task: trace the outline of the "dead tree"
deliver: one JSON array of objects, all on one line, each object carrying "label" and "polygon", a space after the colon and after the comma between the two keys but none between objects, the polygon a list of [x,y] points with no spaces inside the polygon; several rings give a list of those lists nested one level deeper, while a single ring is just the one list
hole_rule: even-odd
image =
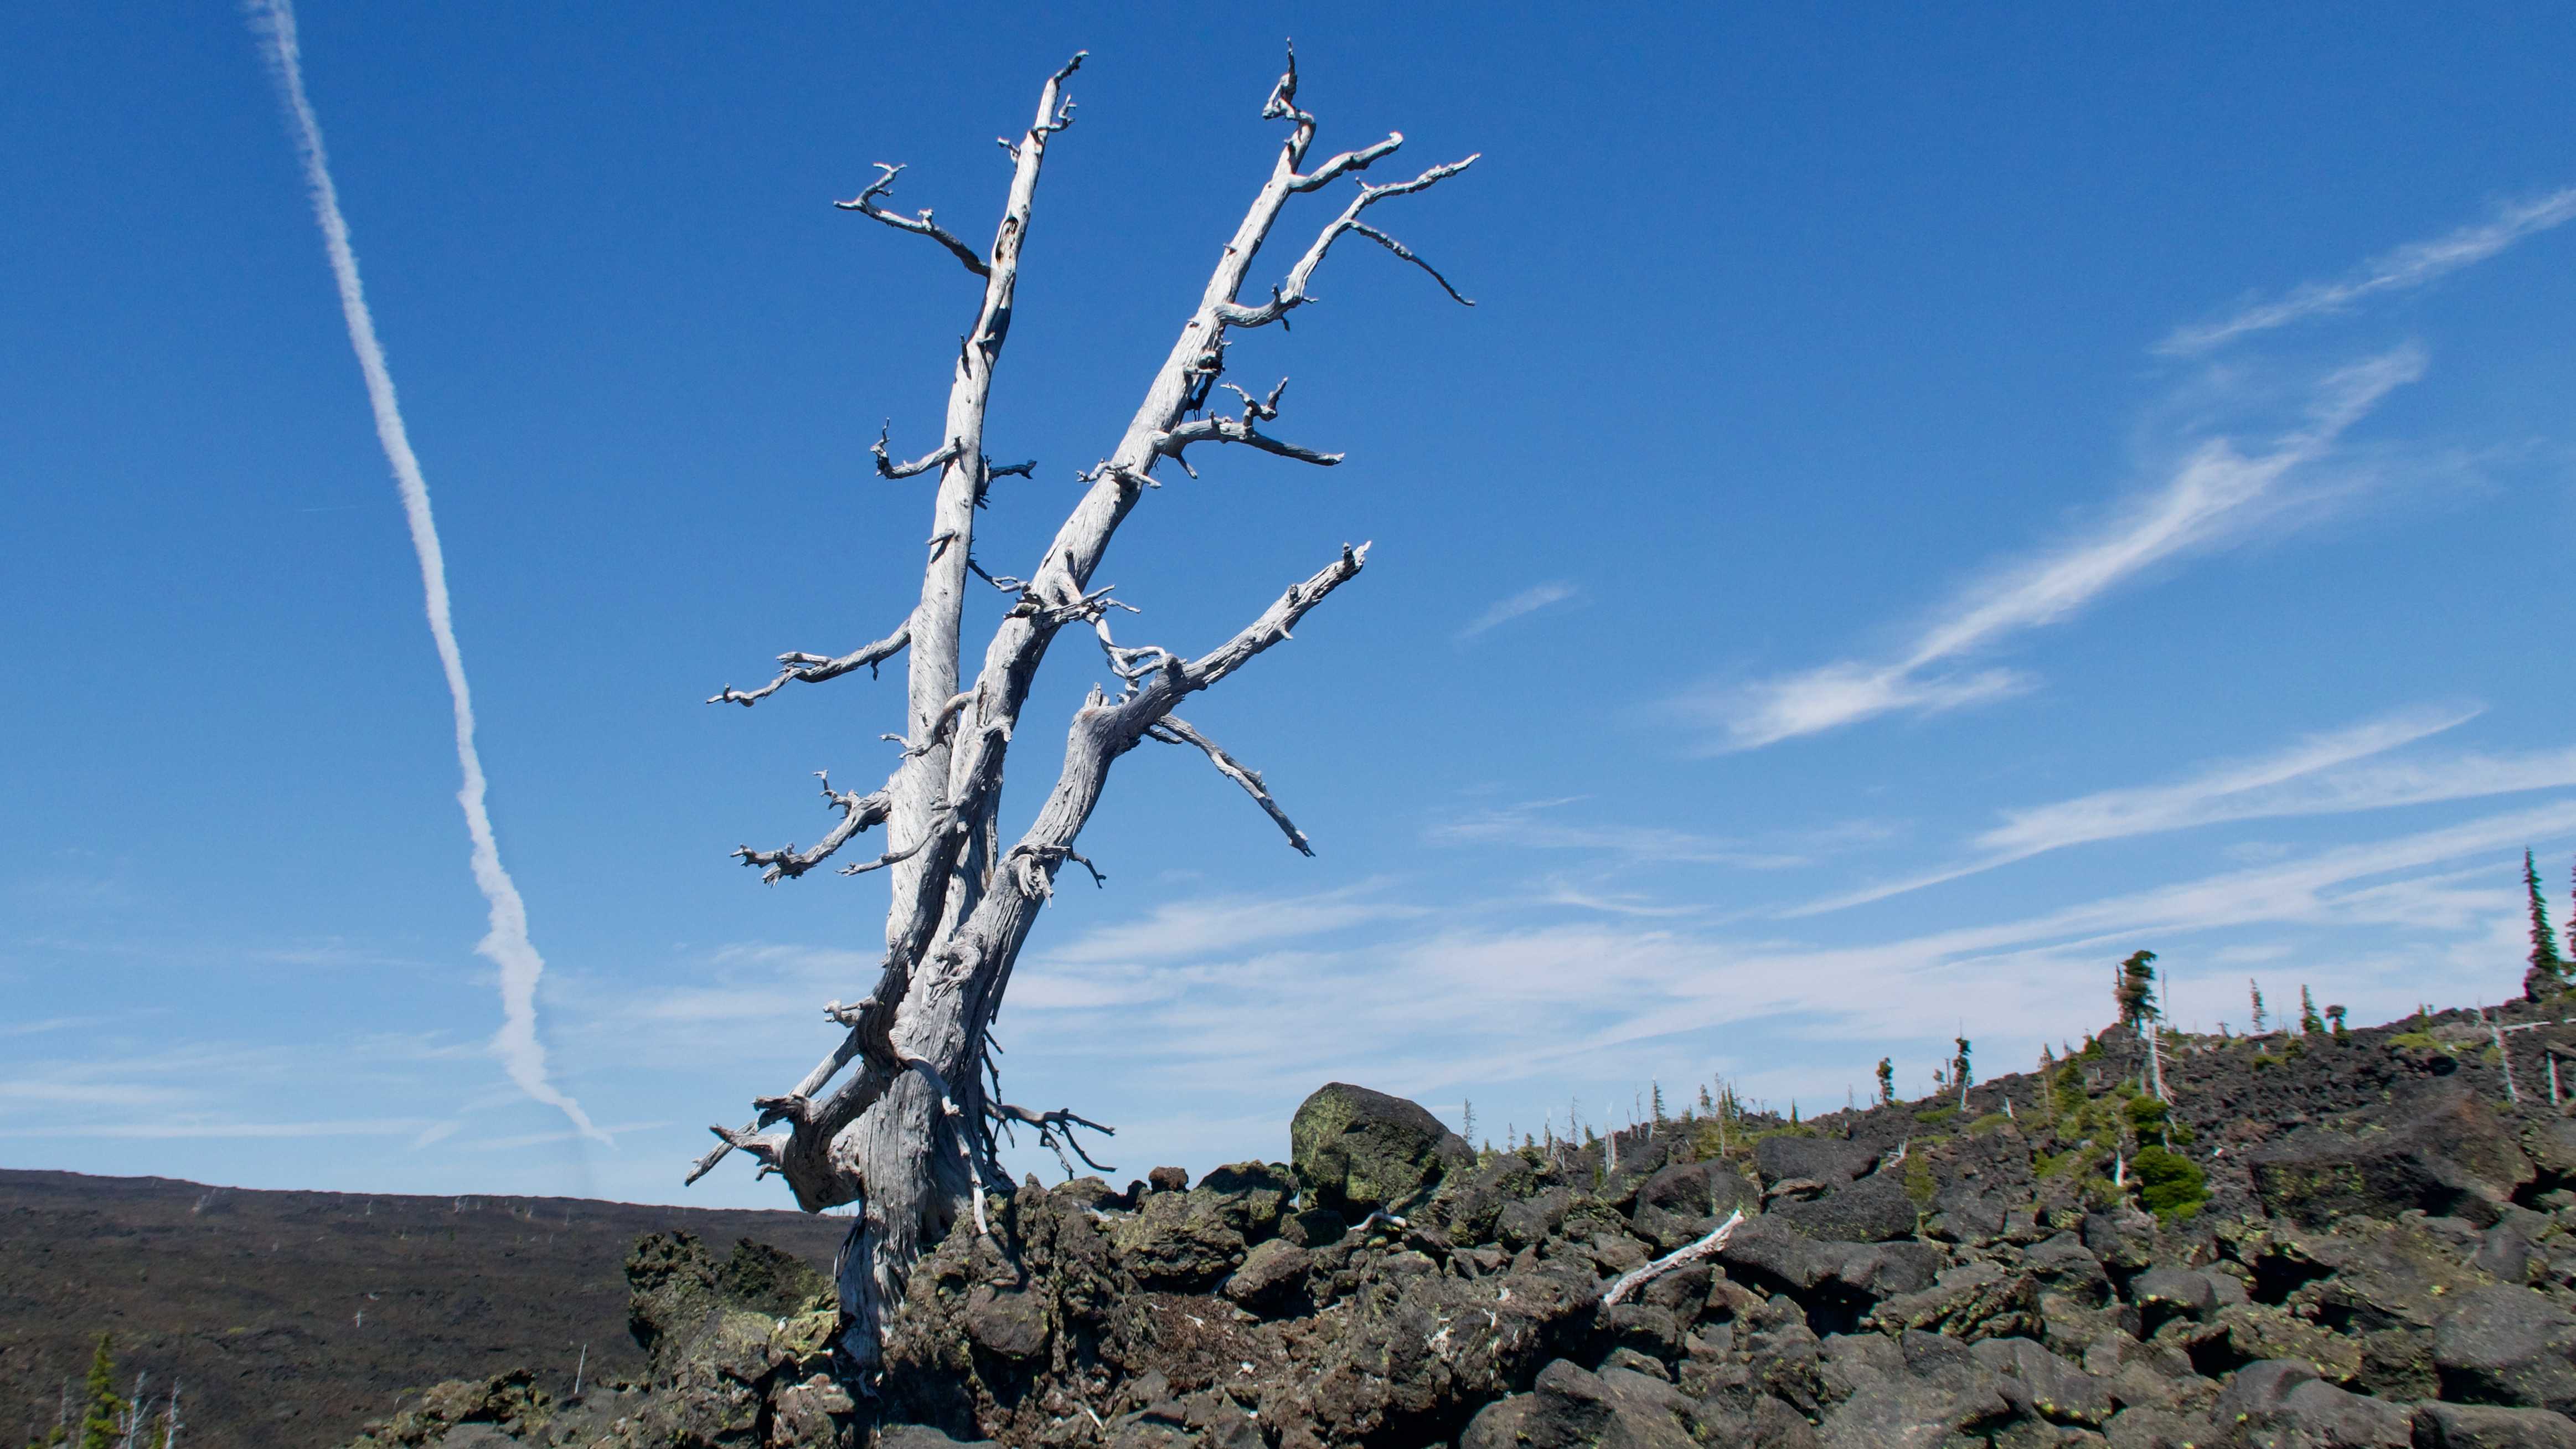
[{"label": "dead tree", "polygon": [[[1199,655],[1115,638],[1111,611],[1139,612],[1094,579],[1114,534],[1168,460],[1193,478],[1190,448],[1229,443],[1318,466],[1342,459],[1275,435],[1285,381],[1257,393],[1224,381],[1229,333],[1281,323],[1312,302],[1312,276],[1337,241],[1357,235],[1418,266],[1464,304],[1442,275],[1368,217],[1377,204],[1426,189],[1468,167],[1474,156],[1378,186],[1360,175],[1400,147],[1401,134],[1306,166],[1317,122],[1297,106],[1294,52],[1260,114],[1289,128],[1271,168],[1114,450],[1077,478],[1086,489],[1025,578],[988,574],[974,555],[976,519],[997,476],[1032,476],[1031,463],[997,467],[985,453],[987,403],[1014,312],[1017,270],[1047,149],[1074,119],[1063,89],[1081,54],[1046,81],[1028,129],[1001,143],[1014,172],[993,246],[980,253],[923,212],[904,216],[885,205],[902,167],[887,165],[845,209],[936,243],[982,285],[979,312],[959,348],[940,441],[923,458],[896,462],[884,429],[872,451],[884,479],[938,476],[919,603],[886,637],[847,654],[784,653],[776,677],[754,690],[723,689],[708,702],[753,705],[792,683],[821,683],[908,653],[906,721],[892,773],[873,791],[822,789],[837,822],[815,846],[734,852],[770,882],[797,879],[880,825],[884,848],[840,873],[886,872],[891,892],[880,975],[864,995],[822,1009],[844,1031],[836,1048],[788,1092],[756,1099],[745,1126],[712,1128],[720,1144],[689,1173],[691,1183],[736,1149],[785,1179],[801,1208],[858,1207],[837,1277],[847,1325],[842,1342],[863,1374],[877,1365],[881,1327],[918,1259],[969,1212],[981,1232],[986,1190],[1009,1191],[996,1140],[1017,1124],[1034,1128],[1041,1144],[1089,1162],[1074,1131],[1103,1129],[1068,1110],[1035,1111],[1000,1101],[989,1036],[1017,957],[1067,863],[1100,875],[1075,848],[1115,759],[1147,739],[1198,750],[1266,812],[1300,853],[1313,851],[1260,779],[1174,710],[1283,640],[1307,612],[1363,569],[1368,545],[1347,546],[1232,637]],[[1050,645],[1068,628],[1095,638],[1115,687],[1095,687],[1073,716],[1061,768],[1034,824],[1005,846],[996,824],[1004,767],[1031,684]],[[1357,189],[1264,297],[1239,301],[1257,257],[1290,202],[1342,181]],[[1008,598],[972,681],[961,680],[960,641],[970,581],[978,578]],[[1211,407],[1220,386],[1241,404]]]}]

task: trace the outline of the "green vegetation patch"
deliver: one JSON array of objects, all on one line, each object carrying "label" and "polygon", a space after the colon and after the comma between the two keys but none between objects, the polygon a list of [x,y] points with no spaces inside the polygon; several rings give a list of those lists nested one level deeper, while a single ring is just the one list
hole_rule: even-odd
[{"label": "green vegetation patch", "polygon": [[2209,1196],[2205,1173],[2199,1165],[2182,1155],[2155,1146],[2142,1149],[2131,1164],[2141,1184],[2141,1203],[2169,1226],[2191,1218]]}]

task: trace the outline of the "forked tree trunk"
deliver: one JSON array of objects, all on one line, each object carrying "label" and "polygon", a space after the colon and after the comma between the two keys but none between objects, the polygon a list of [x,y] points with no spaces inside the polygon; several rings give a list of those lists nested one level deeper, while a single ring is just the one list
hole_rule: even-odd
[{"label": "forked tree trunk", "polygon": [[[1378,201],[1424,189],[1464,169],[1475,157],[1356,193],[1259,304],[1237,302],[1253,262],[1290,199],[1360,172],[1401,145],[1398,135],[1302,171],[1316,122],[1297,108],[1294,54],[1261,113],[1291,126],[1272,168],[1113,452],[1079,477],[1089,486],[1026,579],[988,574],[973,556],[975,518],[997,476],[1030,473],[1031,463],[996,469],[983,452],[990,389],[1014,313],[1017,272],[1047,145],[1073,118],[1062,90],[1080,55],[1045,83],[1033,123],[1008,150],[1014,176],[993,247],[980,254],[937,225],[930,211],[903,217],[880,206],[901,168],[892,166],[845,208],[939,243],[984,284],[978,317],[958,350],[942,440],[926,457],[898,464],[879,435],[876,470],[891,480],[939,472],[920,600],[902,627],[850,655],[782,654],[778,676],[752,692],[725,688],[709,702],[752,705],[792,682],[819,683],[910,651],[902,755],[884,786],[869,794],[822,789],[839,822],[815,847],[735,852],[772,882],[802,876],[868,829],[886,826],[886,850],[841,872],[887,870],[891,888],[882,972],[865,997],[824,1008],[845,1033],[833,1052],[789,1093],[755,1100],[755,1120],[739,1129],[713,1128],[721,1144],[695,1166],[692,1182],[737,1148],[786,1179],[801,1208],[858,1207],[838,1275],[847,1325],[842,1341],[859,1369],[875,1367],[883,1321],[900,1302],[909,1269],[966,1214],[982,1229],[984,1192],[1009,1189],[996,1134],[1025,1124],[1072,1169],[1077,1127],[1107,1132],[1067,1110],[1034,1112],[998,1101],[989,1037],[1016,959],[1065,864],[1091,865],[1074,848],[1117,758],[1146,739],[1194,748],[1251,795],[1300,852],[1313,853],[1258,777],[1172,711],[1281,640],[1314,605],[1363,569],[1368,548],[1348,546],[1229,640],[1198,657],[1115,641],[1109,611],[1132,608],[1091,582],[1114,533],[1168,459],[1195,476],[1184,454],[1195,443],[1236,443],[1314,465],[1341,461],[1261,431],[1278,416],[1284,381],[1261,396],[1221,381],[1228,330],[1269,325],[1308,303],[1311,275],[1337,239],[1357,233],[1450,285],[1401,243],[1361,218]],[[1004,763],[1031,684],[1051,642],[1070,625],[1093,634],[1120,688],[1094,691],[1074,715],[1060,772],[1033,825],[1005,851],[996,828]],[[969,581],[979,577],[1010,598],[973,681],[960,687],[960,643]],[[1230,416],[1207,407],[1219,385],[1241,399]]]}]

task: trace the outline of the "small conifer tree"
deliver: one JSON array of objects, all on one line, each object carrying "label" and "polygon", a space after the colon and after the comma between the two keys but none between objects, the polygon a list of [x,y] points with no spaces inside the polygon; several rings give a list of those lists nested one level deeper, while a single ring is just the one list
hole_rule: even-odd
[{"label": "small conifer tree", "polygon": [[122,1416],[125,1405],[115,1386],[111,1336],[103,1332],[95,1349],[85,1385],[86,1408],[78,1442],[81,1449],[115,1449],[123,1434]]},{"label": "small conifer tree", "polygon": [[1895,1102],[1894,1083],[1894,1075],[1891,1058],[1882,1057],[1876,1068],[1876,1078],[1878,1086],[1878,1098],[1881,1105],[1891,1105]]},{"label": "small conifer tree", "polygon": [[2157,958],[2153,951],[2140,950],[2133,953],[2120,965],[2115,992],[2120,1024],[2142,1035],[2158,1014],[2153,987],[2154,973],[2151,963]]},{"label": "small conifer tree", "polygon": [[2267,1028],[2267,1014],[2263,996],[2258,983],[2249,978],[2249,987],[2252,1021],[2252,1034],[2258,1036],[2264,1034]]},{"label": "small conifer tree", "polygon": [[2332,1034],[2339,1042],[2347,1037],[2346,1018],[2347,1008],[2339,1004],[2333,1004],[2325,1008],[2325,1016],[2331,1024]]},{"label": "small conifer tree", "polygon": [[2525,875],[2529,907],[2531,947],[2525,981],[2525,998],[2532,1001],[2540,1001],[2565,989],[2568,984],[2567,964],[2560,955],[2556,935],[2549,922],[2532,852],[2527,847],[2525,855]]},{"label": "small conifer tree", "polygon": [[1973,1081],[1971,1065],[1971,1048],[1969,1040],[1962,1035],[1954,1038],[1956,1053],[1952,1063],[1953,1073],[1959,1089],[1959,1105],[1963,1110],[1967,1104],[1967,1092]]},{"label": "small conifer tree", "polygon": [[2325,1024],[2316,1007],[2310,990],[2304,983],[2301,988],[2301,1010],[2300,1029],[2303,1034],[2319,1034],[2325,1031]]}]

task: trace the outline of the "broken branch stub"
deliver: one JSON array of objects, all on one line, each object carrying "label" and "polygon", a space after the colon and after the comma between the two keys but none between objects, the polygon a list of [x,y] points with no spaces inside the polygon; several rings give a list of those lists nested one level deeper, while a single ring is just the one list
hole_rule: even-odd
[{"label": "broken branch stub", "polygon": [[[1459,173],[1474,157],[1389,185],[1363,185],[1259,306],[1238,302],[1254,259],[1293,199],[1363,172],[1402,145],[1400,134],[1304,168],[1318,122],[1298,105],[1294,53],[1262,112],[1289,127],[1271,166],[1112,450],[1079,478],[1085,488],[1025,577],[989,574],[975,559],[975,526],[994,477],[1033,474],[1033,463],[995,467],[985,451],[988,404],[1018,298],[1019,264],[1049,143],[1073,120],[1064,85],[1081,55],[1046,80],[1029,126],[1002,144],[1013,172],[991,248],[979,253],[923,211],[907,217],[884,206],[902,167],[888,165],[845,209],[939,244],[983,283],[976,317],[957,348],[939,446],[919,459],[897,461],[887,420],[869,451],[881,477],[937,476],[919,596],[895,633],[848,656],[781,655],[778,677],[755,691],[720,690],[709,702],[751,705],[793,682],[819,682],[906,653],[906,690],[898,756],[880,788],[823,794],[840,819],[816,846],[734,852],[771,882],[799,879],[867,829],[884,826],[884,851],[839,873],[884,872],[891,893],[878,976],[855,1005],[824,1008],[841,1039],[790,1092],[758,1098],[744,1127],[712,1127],[718,1145],[693,1165],[692,1182],[737,1150],[782,1178],[805,1210],[855,1203],[859,1210],[835,1272],[846,1324],[839,1343],[863,1371],[879,1363],[879,1334],[915,1262],[957,1222],[983,1223],[986,1190],[1009,1190],[999,1140],[1028,1126],[1071,1174],[1076,1160],[1101,1172],[1076,1131],[1112,1132],[1069,1108],[1041,1113],[1002,1102],[991,1032],[1021,947],[1067,865],[1107,878],[1076,846],[1116,759],[1148,738],[1196,749],[1255,801],[1301,854],[1314,850],[1255,773],[1173,710],[1285,640],[1305,614],[1364,569],[1368,545],[1348,546],[1227,640],[1194,657],[1160,645],[1121,646],[1107,621],[1123,605],[1091,582],[1114,536],[1167,460],[1187,469],[1191,445],[1225,443],[1325,467],[1343,457],[1273,436],[1286,381],[1261,394],[1223,381],[1229,330],[1277,321],[1312,299],[1307,286],[1337,238],[1354,231],[1423,269],[1463,303],[1449,281],[1361,214]],[[1006,845],[998,828],[1004,770],[1032,684],[1049,649],[1067,625],[1089,625],[1121,688],[1095,692],[1074,712],[1061,768],[1026,831]],[[1011,595],[968,680],[960,648],[970,576]],[[1220,384],[1242,400],[1235,414],[1201,412]]]}]

